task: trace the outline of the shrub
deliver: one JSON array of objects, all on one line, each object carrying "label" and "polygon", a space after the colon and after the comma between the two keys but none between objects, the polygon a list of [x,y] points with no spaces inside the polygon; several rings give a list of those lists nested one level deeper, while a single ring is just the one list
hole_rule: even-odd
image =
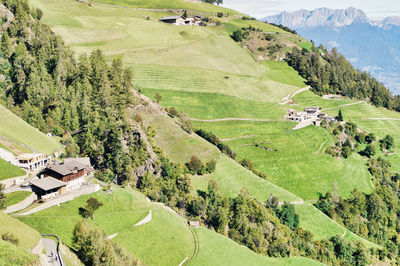
[{"label": "shrub", "polygon": [[188,169],[191,173],[192,174],[196,174],[200,171],[203,166],[202,162],[201,161],[198,157],[194,156],[192,156],[191,159],[186,165]]},{"label": "shrub", "polygon": [[216,21],[216,26],[221,26],[222,25],[221,21]]},{"label": "shrub", "polygon": [[241,160],[240,163],[242,166],[250,170],[253,170],[254,168],[253,164],[252,163],[249,159],[245,158]]},{"label": "shrub", "polygon": [[221,18],[225,15],[221,12],[218,12],[217,15],[217,17]]},{"label": "shrub", "polygon": [[373,157],[376,153],[375,147],[373,145],[369,144],[368,144],[364,150],[360,152],[360,154],[369,158]]},{"label": "shrub", "polygon": [[19,243],[19,241],[17,237],[11,233],[7,232],[2,235],[2,240],[9,242],[15,245],[18,245]]},{"label": "shrub", "polygon": [[191,120],[188,114],[182,113],[179,118],[179,120],[181,124],[181,128],[189,134],[191,134],[193,131],[193,127],[191,121]]},{"label": "shrub", "polygon": [[373,133],[369,133],[365,138],[365,141],[369,144],[376,140],[376,138],[374,134]]},{"label": "shrub", "polygon": [[175,107],[169,107],[171,108],[167,109],[168,114],[172,117],[176,117],[179,116],[179,112],[177,111]]},{"label": "shrub", "polygon": [[205,169],[207,173],[211,173],[215,171],[217,162],[215,161],[217,160],[211,160],[207,162],[205,168]]},{"label": "shrub", "polygon": [[236,30],[235,30],[231,36],[232,39],[237,42],[241,42],[243,39],[243,35],[242,30],[238,30],[240,29]]}]

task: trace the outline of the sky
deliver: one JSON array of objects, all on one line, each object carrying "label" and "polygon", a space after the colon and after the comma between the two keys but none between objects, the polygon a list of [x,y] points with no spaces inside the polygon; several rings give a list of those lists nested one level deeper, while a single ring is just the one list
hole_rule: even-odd
[{"label": "sky", "polygon": [[306,9],[310,10],[321,7],[325,7],[337,9],[343,9],[349,7],[355,7],[361,9],[366,12],[371,19],[381,19],[388,16],[400,16],[400,0],[224,0],[224,6],[230,8],[234,9],[246,14],[259,18],[265,17],[265,16],[277,14],[283,11],[295,11],[301,9]]}]

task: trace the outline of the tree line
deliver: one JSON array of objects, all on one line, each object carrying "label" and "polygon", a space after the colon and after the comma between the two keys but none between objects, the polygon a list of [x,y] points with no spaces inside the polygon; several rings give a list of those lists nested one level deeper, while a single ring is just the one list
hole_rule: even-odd
[{"label": "tree line", "polygon": [[388,89],[369,74],[355,69],[334,47],[330,52],[322,46],[317,47],[313,46],[310,50],[294,48],[292,52],[287,53],[287,63],[291,66],[303,77],[312,88],[314,92],[320,95],[329,94],[339,94],[354,99],[367,100],[376,106],[384,107],[391,110],[400,111],[400,97],[392,95]]}]

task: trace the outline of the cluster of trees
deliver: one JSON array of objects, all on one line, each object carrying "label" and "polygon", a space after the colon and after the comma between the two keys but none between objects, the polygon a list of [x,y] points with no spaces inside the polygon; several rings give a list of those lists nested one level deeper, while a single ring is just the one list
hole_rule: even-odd
[{"label": "cluster of trees", "polygon": [[[63,142],[66,146],[66,156],[74,156],[78,154],[90,157],[97,168],[108,169],[119,177],[121,181],[134,178],[133,170],[144,162],[148,156],[145,147],[130,120],[128,107],[133,103],[132,84],[133,72],[128,68],[124,68],[120,59],[115,59],[109,67],[100,51],[94,51],[89,56],[83,55],[76,62],[71,51],[65,47],[61,39],[37,19],[38,10],[31,10],[26,0],[5,0],[4,5],[15,15],[15,19],[4,32],[1,38],[1,52],[0,57],[2,61],[0,71],[4,78],[0,86],[0,101],[30,124],[44,132],[63,137]],[[69,132],[80,132],[72,136]]]},{"label": "cluster of trees", "polygon": [[[343,115],[340,110],[337,118],[338,122],[334,122],[328,123],[324,120],[321,126],[327,129],[332,135],[336,139],[335,145],[326,149],[326,153],[332,155],[333,157],[337,157],[341,156],[347,158],[355,151],[361,155],[370,158],[376,155],[376,150],[375,146],[376,136],[372,133],[367,134],[359,130],[356,124],[352,122],[343,122]],[[392,148],[394,144],[394,140],[392,136],[386,135],[383,139],[379,141],[381,150],[382,152],[386,152]]]},{"label": "cluster of trees", "polygon": [[211,132],[207,132],[201,129],[197,130],[196,129],[195,133],[206,140],[214,145],[223,153],[234,159],[236,158],[236,153],[233,151],[232,151],[230,147],[222,142],[216,135]]},{"label": "cluster of trees", "polygon": [[390,162],[381,158],[376,159],[370,159],[368,163],[369,171],[373,175],[374,179],[375,190],[370,194],[365,194],[355,189],[347,199],[333,197],[331,193],[320,195],[319,199],[315,206],[333,219],[345,226],[355,233],[374,242],[381,244],[384,247],[379,254],[381,258],[388,257],[399,263],[400,259],[399,241],[400,237],[399,227],[400,215],[400,202],[399,198],[400,192],[400,174],[390,172]]},{"label": "cluster of trees", "polygon": [[339,94],[356,99],[369,100],[374,105],[396,110],[400,112],[400,97],[394,97],[386,87],[382,84],[365,72],[357,71],[334,47],[330,52],[321,45],[319,48],[313,46],[310,51],[303,49],[302,50],[295,48],[287,54],[287,63],[291,66],[304,78],[316,93],[320,95],[327,94]]},{"label": "cluster of trees", "polygon": [[243,189],[238,196],[231,198],[227,197],[220,192],[217,184],[213,179],[209,182],[207,190],[203,192],[199,191],[197,195],[191,194],[191,181],[187,174],[185,166],[173,163],[160,155],[162,166],[161,176],[157,178],[149,173],[139,180],[137,187],[153,200],[162,202],[184,214],[192,220],[198,220],[213,230],[228,237],[258,253],[274,257],[304,256],[335,265],[367,265],[371,260],[371,252],[360,243],[346,240],[339,236],[315,242],[311,233],[299,227],[299,217],[293,206],[287,203],[280,205],[277,198],[272,197],[267,202],[262,203],[252,198],[247,190]]},{"label": "cluster of trees", "polygon": [[264,22],[270,24],[274,26],[282,29],[293,34],[297,35],[298,33],[294,30],[281,24],[270,23],[266,21]]},{"label": "cluster of trees", "polygon": [[95,225],[86,219],[83,219],[75,225],[73,233],[73,244],[78,256],[85,265],[91,265],[95,266],[106,265],[114,266],[127,265],[129,266],[138,265],[138,261],[137,261],[121,247],[117,243],[107,239],[107,235]]},{"label": "cluster of trees", "polygon": [[192,156],[190,161],[187,163],[186,164],[186,168],[187,166],[189,172],[193,175],[195,174],[202,175],[211,173],[215,171],[217,162],[215,161],[217,160],[212,159],[209,161],[204,165],[201,160],[197,157],[196,156]]}]

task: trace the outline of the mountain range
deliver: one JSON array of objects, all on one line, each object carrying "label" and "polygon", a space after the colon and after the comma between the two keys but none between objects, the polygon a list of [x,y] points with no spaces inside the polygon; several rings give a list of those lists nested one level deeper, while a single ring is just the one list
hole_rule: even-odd
[{"label": "mountain range", "polygon": [[351,7],[346,9],[339,9],[319,8],[311,11],[305,10],[301,10],[293,12],[283,12],[277,15],[265,17],[261,20],[272,23],[279,24],[295,29],[301,35],[314,41],[317,45],[321,44],[328,48],[336,47],[355,67],[370,73],[376,78],[387,86],[394,94],[400,94],[400,17],[388,17],[381,20],[373,20],[368,17],[364,11]]}]

